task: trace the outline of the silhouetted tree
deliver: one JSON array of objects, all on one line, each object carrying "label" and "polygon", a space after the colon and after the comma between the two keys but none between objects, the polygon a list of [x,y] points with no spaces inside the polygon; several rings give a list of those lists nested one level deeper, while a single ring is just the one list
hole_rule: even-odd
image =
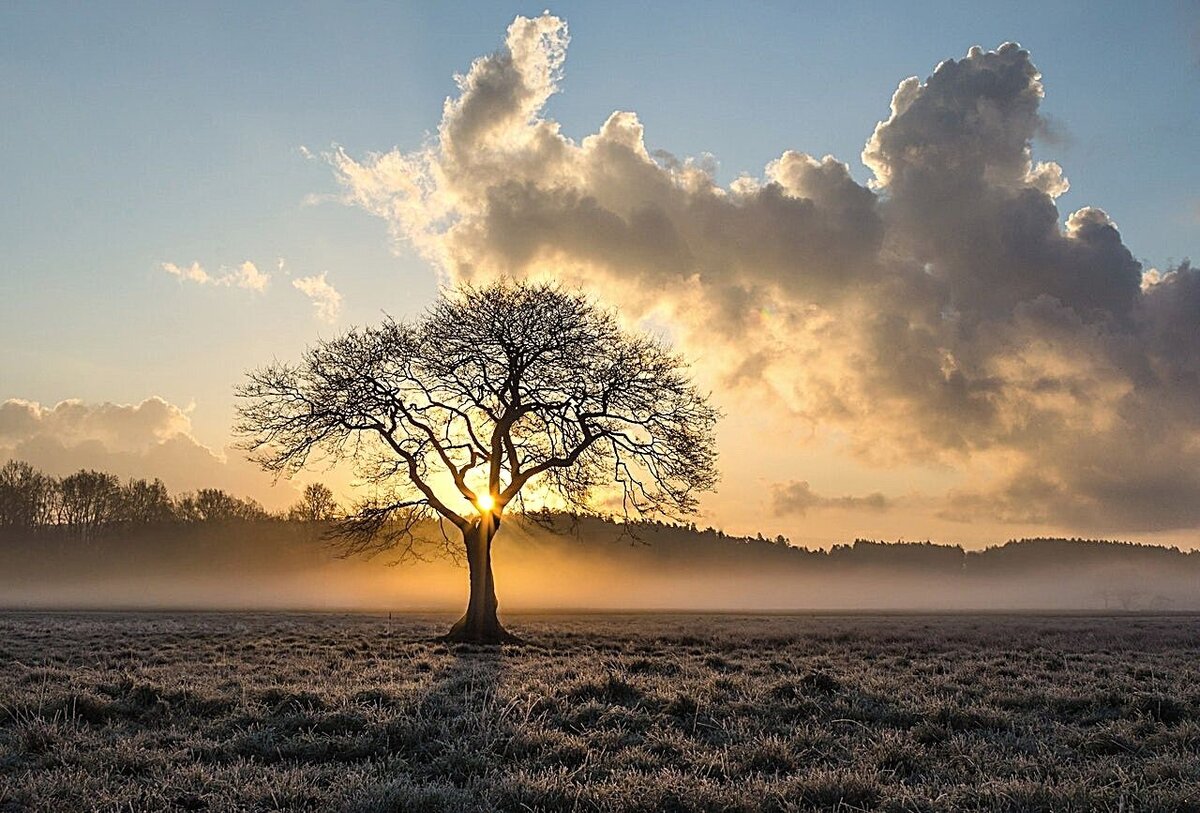
[{"label": "silhouetted tree", "polygon": [[346,552],[369,554],[399,548],[402,556],[414,552],[416,524],[426,517],[448,522],[460,532],[471,576],[468,608],[446,637],[457,641],[500,642],[513,639],[499,623],[491,559],[491,544],[507,507],[529,489],[544,500],[553,497],[575,510],[609,494],[625,516],[682,516],[694,511],[695,493],[716,483],[713,431],[718,414],[688,378],[684,362],[653,337],[623,332],[614,315],[578,294],[547,284],[500,282],[481,287],[463,286],[445,293],[420,319],[355,330],[310,348],[299,364],[276,363],[252,373],[240,391],[238,431],[263,468],[286,476],[299,472],[313,456],[352,460],[374,493],[336,527]]},{"label": "silhouetted tree", "polygon": [[337,514],[338,506],[331,489],[321,483],[313,483],[306,486],[300,499],[288,510],[288,518],[296,521],[316,523],[322,523],[332,521]]},{"label": "silhouetted tree", "polygon": [[82,470],[61,480],[59,484],[59,522],[76,530],[86,539],[96,530],[111,522],[116,518],[120,503],[120,483],[117,477],[108,473],[89,470]]},{"label": "silhouetted tree", "polygon": [[14,528],[30,529],[45,526],[51,521],[52,514],[55,509],[56,485],[53,480],[37,471],[29,464],[22,461],[10,460],[0,470],[0,526]]},{"label": "silhouetted tree", "polygon": [[175,506],[164,483],[158,479],[147,481],[143,479],[130,479],[121,489],[118,498],[119,502],[118,515],[121,522],[136,525],[158,524],[173,521],[176,517]]},{"label": "silhouetted tree", "polygon": [[207,488],[198,490],[194,495],[190,494],[184,495],[176,501],[176,512],[180,519],[187,522],[217,522],[248,521],[266,519],[268,515],[261,505],[251,499],[240,499],[229,494],[220,489]]}]

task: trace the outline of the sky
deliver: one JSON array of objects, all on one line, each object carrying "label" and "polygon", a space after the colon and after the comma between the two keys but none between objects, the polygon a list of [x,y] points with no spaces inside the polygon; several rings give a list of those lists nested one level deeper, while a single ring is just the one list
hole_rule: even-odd
[{"label": "sky", "polygon": [[645,324],[666,325],[727,415],[720,432],[722,486],[704,501],[700,523],[820,545],[861,536],[983,543],[1042,532],[1137,538],[1195,547],[1200,538],[1200,426],[1193,416],[1200,360],[1200,284],[1188,262],[1200,240],[1200,5],[1169,3],[862,4],[554,4],[548,9],[510,4],[6,4],[0,8],[0,178],[0,342],[0,450],[62,473],[83,465],[164,477],[176,489],[216,484],[278,505],[291,499],[229,449],[235,387],[244,371],[355,325],[417,313],[433,299],[440,280],[560,272]]}]

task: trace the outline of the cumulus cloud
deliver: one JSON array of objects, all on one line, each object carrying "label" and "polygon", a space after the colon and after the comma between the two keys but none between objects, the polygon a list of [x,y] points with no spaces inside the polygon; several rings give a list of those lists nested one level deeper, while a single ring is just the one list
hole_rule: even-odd
[{"label": "cumulus cloud", "polygon": [[969,483],[946,499],[947,514],[1137,530],[1200,526],[1200,276],[1190,264],[1145,275],[1110,217],[1097,207],[1061,214],[1055,201],[1069,186],[1061,166],[1034,159],[1033,140],[1051,129],[1040,111],[1044,84],[1028,52],[1012,42],[941,62],[928,77],[903,80],[861,154],[873,180],[859,185],[843,161],[789,150],[765,167],[760,177],[743,176],[727,187],[716,182],[711,163],[647,149],[643,126],[634,112],[615,111],[595,133],[577,141],[564,135],[543,107],[558,88],[569,40],[565,23],[549,14],[513,21],[501,50],[475,60],[444,107],[436,137],[420,150],[353,157],[340,148],[328,156],[349,202],[387,219],[396,238],[412,244],[450,280],[507,275],[562,278],[601,292],[631,317],[669,320],[682,346],[726,386],[756,385],[795,417],[843,438],[867,461],[950,464],[966,472]]},{"label": "cumulus cloud", "polygon": [[108,403],[90,404],[77,400],[65,400],[52,407],[45,407],[36,402],[12,399],[0,403],[0,445],[11,447],[41,435],[53,437],[66,445],[74,445],[87,440],[97,441],[111,448],[127,451],[140,451],[176,436],[189,434],[191,428],[190,419],[184,410],[157,397],[151,397],[138,404],[128,405]]},{"label": "cumulus cloud", "polygon": [[773,510],[776,515],[783,516],[793,515],[804,516],[809,510],[830,508],[856,510],[885,511],[891,507],[891,502],[884,494],[877,492],[862,496],[849,495],[834,497],[823,496],[813,491],[807,481],[794,481],[774,486],[771,492]]},{"label": "cumulus cloud", "polygon": [[175,491],[217,486],[239,495],[253,496],[274,508],[295,495],[287,488],[272,489],[269,479],[238,454],[215,451],[196,440],[187,411],[156,396],[135,404],[91,403],[69,399],[52,406],[16,399],[0,402],[0,460],[21,459],[52,475],[63,476],[83,468],[109,471],[121,477],[159,477]]},{"label": "cumulus cloud", "polygon": [[310,299],[314,307],[315,313],[318,319],[329,324],[335,323],[340,315],[342,303],[342,295],[326,280],[326,272],[318,275],[300,278],[293,280],[293,286]]},{"label": "cumulus cloud", "polygon": [[224,287],[237,287],[261,293],[266,290],[271,275],[259,270],[253,262],[246,260],[234,269],[223,269],[221,274],[217,276],[210,275],[199,262],[194,262],[187,266],[182,266],[169,262],[162,263],[161,268],[166,272],[184,281],[195,283],[201,285],[212,285]]}]

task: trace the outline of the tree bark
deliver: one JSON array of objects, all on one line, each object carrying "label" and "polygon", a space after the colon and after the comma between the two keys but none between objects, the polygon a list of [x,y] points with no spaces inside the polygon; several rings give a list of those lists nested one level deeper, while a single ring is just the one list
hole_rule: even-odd
[{"label": "tree bark", "polygon": [[471,525],[471,529],[463,534],[470,576],[470,596],[467,610],[446,635],[445,640],[453,642],[487,644],[518,643],[520,639],[505,630],[498,620],[497,611],[498,606],[491,563],[491,544],[499,524],[499,517],[489,513]]}]

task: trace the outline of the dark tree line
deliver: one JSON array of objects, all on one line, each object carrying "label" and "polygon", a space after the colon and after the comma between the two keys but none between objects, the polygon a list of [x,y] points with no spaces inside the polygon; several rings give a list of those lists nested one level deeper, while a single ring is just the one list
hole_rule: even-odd
[{"label": "dark tree line", "polygon": [[124,482],[111,473],[85,469],[61,478],[48,476],[24,461],[10,460],[0,468],[0,528],[11,530],[69,529],[84,537],[104,529],[147,526],[159,524],[278,520],[328,522],[340,512],[331,490],[321,483],[310,484],[296,503],[284,513],[271,513],[255,500],[237,497],[217,488],[206,488],[173,496],[162,481],[132,478]]}]

